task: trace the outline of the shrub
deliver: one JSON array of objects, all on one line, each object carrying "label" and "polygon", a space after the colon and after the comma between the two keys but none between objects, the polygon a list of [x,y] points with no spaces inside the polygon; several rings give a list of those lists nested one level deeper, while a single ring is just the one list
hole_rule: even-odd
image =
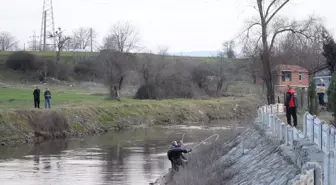
[{"label": "shrub", "polygon": [[331,82],[327,93],[328,95],[328,109],[329,107],[334,114],[334,116],[335,120],[334,125],[336,124],[336,116],[335,118],[336,114],[336,73],[333,73]]},{"label": "shrub", "polygon": [[35,135],[41,137],[50,139],[64,137],[71,132],[71,127],[68,120],[64,114],[54,111],[49,111],[47,112],[42,112],[39,114],[31,118],[30,123],[35,132]]},{"label": "shrub", "polygon": [[63,63],[59,63],[57,67],[58,67],[58,71],[56,72],[58,72],[57,77],[59,80],[70,80],[72,69],[71,65]]},{"label": "shrub", "polygon": [[145,84],[141,86],[140,87],[137,91],[135,97],[137,99],[158,99],[160,97],[159,92],[159,88],[153,83],[147,83],[149,84]]},{"label": "shrub", "polygon": [[15,52],[8,57],[6,61],[6,66],[11,69],[16,70],[25,71],[23,72],[30,71],[36,71],[40,69],[43,64],[43,60],[40,57],[30,53],[23,51],[18,51],[20,52]]},{"label": "shrub", "polygon": [[74,67],[73,70],[76,78],[80,80],[90,80],[90,81],[96,78],[101,78],[102,76],[100,72],[99,67],[97,63],[97,62],[91,60],[88,60],[77,63]]},{"label": "shrub", "polygon": [[313,77],[310,81],[308,91],[309,103],[310,101],[309,106],[309,112],[314,115],[317,115],[317,110],[316,93],[316,87],[315,80]]}]

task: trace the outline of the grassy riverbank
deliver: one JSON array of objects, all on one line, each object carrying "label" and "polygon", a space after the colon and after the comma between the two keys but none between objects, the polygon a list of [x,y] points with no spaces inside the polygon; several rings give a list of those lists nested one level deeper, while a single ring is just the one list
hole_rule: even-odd
[{"label": "grassy riverbank", "polygon": [[[188,100],[184,99],[166,100],[137,100],[128,98],[117,101],[107,100],[105,94],[86,90],[57,88],[52,88],[52,110],[33,109],[32,92],[32,87],[28,88],[2,88],[0,92],[0,143],[8,143],[27,142],[38,137],[46,139],[50,138],[88,134],[103,132],[111,130],[118,130],[135,126],[147,126],[157,124],[174,124],[200,122],[218,119],[234,119],[248,114],[255,109],[255,105],[260,101],[252,97],[244,97],[236,98],[230,97],[218,99],[204,100]],[[45,103],[42,99],[41,106]]]}]

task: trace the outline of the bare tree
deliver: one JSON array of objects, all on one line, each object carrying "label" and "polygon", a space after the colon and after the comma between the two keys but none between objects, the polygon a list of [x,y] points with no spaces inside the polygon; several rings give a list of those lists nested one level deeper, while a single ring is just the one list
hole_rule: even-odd
[{"label": "bare tree", "polygon": [[117,99],[119,95],[119,92],[122,88],[125,79],[128,72],[133,69],[135,57],[130,53],[123,53],[116,51],[105,50],[100,53],[100,54],[98,58],[102,65],[101,67],[101,71],[104,72],[105,76],[106,83],[109,87],[110,94],[112,99]]},{"label": "bare tree", "polygon": [[279,18],[278,13],[292,0],[256,0],[257,7],[255,8],[258,12],[259,16],[259,20],[251,22],[247,29],[245,31],[247,34],[247,38],[249,38],[253,28],[256,26],[259,26],[259,32],[255,35],[258,35],[258,39],[257,45],[261,39],[262,45],[262,49],[260,54],[263,71],[267,92],[267,100],[269,104],[275,103],[275,97],[273,80],[272,73],[271,56],[274,46],[276,42],[276,38],[282,34],[287,32],[291,32],[294,34],[299,34],[308,37],[310,36],[306,34],[310,27],[315,21],[315,19],[311,18],[309,20],[301,22],[292,21],[290,22],[283,18]]},{"label": "bare tree", "polygon": [[59,63],[62,49],[65,47],[65,43],[69,40],[70,40],[70,37],[66,36],[63,36],[63,32],[64,32],[59,26],[58,31],[56,31],[53,35],[52,33],[49,37],[53,38],[54,36],[56,39],[57,48],[56,57],[56,63]]},{"label": "bare tree", "polygon": [[242,51],[245,58],[247,58],[248,62],[248,64],[245,69],[251,76],[253,80],[254,85],[255,84],[257,83],[257,79],[261,77],[260,70],[261,72],[260,65],[260,57],[261,48],[256,45],[255,46],[253,42],[248,42],[250,43],[245,44]]},{"label": "bare tree", "polygon": [[128,53],[135,50],[139,49],[139,35],[131,23],[127,22],[118,22],[115,24],[111,26],[108,36],[104,38],[104,44],[103,48],[105,49],[114,50],[123,53]]},{"label": "bare tree", "polygon": [[0,32],[0,51],[14,50],[18,48],[18,45],[19,41],[17,41],[15,37],[11,34],[8,32]]},{"label": "bare tree", "polygon": [[192,74],[191,72],[193,82],[199,87],[197,88],[203,89],[206,91],[208,91],[211,79],[211,76],[213,76],[213,72],[209,63],[203,62],[202,62],[192,69]]},{"label": "bare tree", "polygon": [[309,70],[313,69],[324,64],[325,62],[322,54],[323,50],[323,41],[322,37],[323,25],[316,25],[309,31],[309,35],[312,35],[312,37],[308,39],[305,37],[301,37],[300,35],[294,34],[290,32],[282,38],[274,49],[274,58],[275,56],[274,62],[285,61],[289,64],[299,65],[304,67]]},{"label": "bare tree", "polygon": [[220,52],[218,55],[217,60],[214,71],[214,74],[216,78],[216,91],[217,97],[222,90],[224,82],[226,79],[225,69],[228,67],[228,60],[229,59],[225,58],[225,54],[224,52]]},{"label": "bare tree", "polygon": [[[97,36],[97,35],[96,31],[91,28],[87,28],[81,27],[73,31],[73,39],[72,37],[74,44],[74,49],[85,49],[90,46],[92,45],[95,40]],[[92,44],[91,42],[92,40]]]},{"label": "bare tree", "polygon": [[235,42],[232,40],[228,41],[225,41],[223,44],[223,48],[222,48],[228,58],[235,58],[235,52],[234,50],[235,46]]},{"label": "bare tree", "polygon": [[157,55],[154,54],[150,52],[145,54],[141,55],[139,65],[140,63],[139,70],[139,71],[144,81],[144,84],[155,83],[153,84],[158,84],[161,78],[160,79],[163,69],[168,66],[168,62],[167,62],[165,57],[167,52],[166,48],[162,50],[160,49]]}]

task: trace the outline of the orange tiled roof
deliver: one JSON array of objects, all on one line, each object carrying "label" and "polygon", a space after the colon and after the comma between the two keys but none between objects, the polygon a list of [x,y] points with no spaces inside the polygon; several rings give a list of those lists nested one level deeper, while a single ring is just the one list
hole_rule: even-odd
[{"label": "orange tiled roof", "polygon": [[276,66],[275,70],[276,69],[280,69],[282,71],[298,71],[303,72],[307,72],[309,71],[305,68],[297,65],[288,65],[283,64]]}]

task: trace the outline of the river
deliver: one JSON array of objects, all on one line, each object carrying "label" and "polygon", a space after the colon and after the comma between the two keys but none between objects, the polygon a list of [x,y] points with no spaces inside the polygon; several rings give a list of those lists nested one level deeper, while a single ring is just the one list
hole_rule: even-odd
[{"label": "river", "polygon": [[[140,128],[114,133],[112,132],[97,136],[88,136],[78,139],[58,140],[31,145],[22,145],[18,147],[4,147],[0,148],[0,185],[106,185],[144,185],[152,182],[170,169],[170,163],[167,158],[166,153],[172,141],[181,139],[184,133],[184,142],[187,147],[191,147],[208,137],[214,134],[218,134],[222,137],[227,137],[232,136],[233,128],[222,127],[176,126],[174,127],[162,127]],[[238,128],[234,128],[235,133]]]}]

